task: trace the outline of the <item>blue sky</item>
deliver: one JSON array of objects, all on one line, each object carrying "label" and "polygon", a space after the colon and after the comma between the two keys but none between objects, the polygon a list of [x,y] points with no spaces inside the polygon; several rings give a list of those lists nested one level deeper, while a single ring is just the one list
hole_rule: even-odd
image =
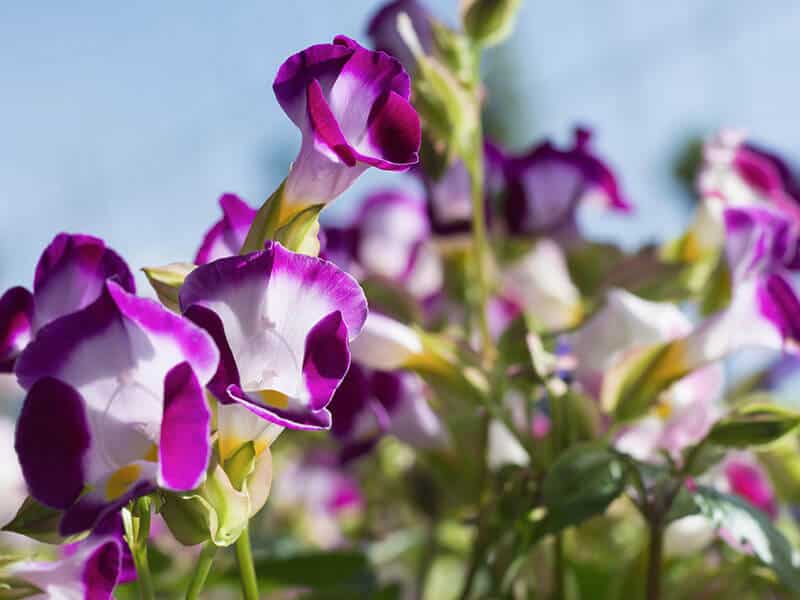
[{"label": "blue sky", "polygon": [[[3,2],[0,6],[0,225],[0,289],[16,283],[30,285],[34,263],[44,245],[60,230],[88,232],[105,238],[137,267],[190,258],[206,225],[217,216],[216,199],[223,191],[235,191],[255,204],[269,195],[297,149],[299,136],[275,102],[269,85],[279,64],[292,52],[340,33],[363,39],[364,24],[380,2],[357,0],[108,3],[92,0],[80,2]],[[746,126],[760,140],[800,158],[799,80],[796,76],[800,4],[789,0],[756,3],[739,0],[686,0],[655,4],[631,0],[542,2],[526,0],[511,47],[518,64],[504,83],[515,95],[514,144],[523,145],[548,134],[564,140],[576,120],[596,127],[598,148],[612,160],[638,210],[630,225],[611,218],[592,219],[591,231],[633,244],[678,233],[686,217],[670,174],[670,159],[685,136],[724,125]],[[440,15],[452,21],[457,1],[427,2]],[[386,177],[368,176],[346,195],[351,200]]]}]

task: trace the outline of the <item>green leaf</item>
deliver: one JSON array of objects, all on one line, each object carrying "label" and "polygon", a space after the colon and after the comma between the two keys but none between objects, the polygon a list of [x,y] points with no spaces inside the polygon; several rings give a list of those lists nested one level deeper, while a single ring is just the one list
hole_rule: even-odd
[{"label": "green leaf", "polygon": [[179,299],[179,291],[185,279],[197,266],[189,263],[182,263],[178,262],[169,264],[161,267],[146,267],[142,269],[161,302],[169,309],[175,312],[180,312]]},{"label": "green leaf", "polygon": [[277,189],[265,202],[259,209],[249,230],[244,243],[239,254],[245,254],[263,249],[267,240],[274,238],[275,233],[280,225],[280,220],[282,215],[283,201],[283,192],[285,184],[285,179]]},{"label": "green leaf", "polygon": [[294,252],[302,252],[306,254],[315,255],[319,252],[319,243],[314,228],[318,229],[318,222],[319,214],[325,205],[320,203],[306,207],[296,214],[284,225],[277,229],[274,239],[282,244],[288,249]]},{"label": "green leaf", "polygon": [[17,533],[48,544],[60,544],[67,540],[59,534],[58,528],[63,512],[46,506],[29,496],[23,503],[12,520],[2,528],[2,531]]},{"label": "green leaf", "polygon": [[700,511],[718,527],[725,530],[726,534],[748,548],[754,556],[776,573],[783,584],[796,592],[800,592],[800,557],[786,538],[773,524],[767,515],[740,497],[726,494],[705,486],[699,486],[693,497]]},{"label": "green leaf", "polygon": [[583,444],[572,448],[563,454],[554,464],[543,481],[542,494],[544,515],[534,523],[533,535],[534,539],[578,524],[594,516],[604,513],[607,507],[623,492],[626,482],[626,470],[621,458],[609,448],[596,444]]},{"label": "green leaf", "polygon": [[713,443],[727,447],[741,448],[767,444],[775,441],[794,430],[800,425],[800,416],[796,413],[774,405],[765,403],[748,404],[740,410],[716,423],[709,434],[709,438]]},{"label": "green leaf", "polygon": [[0,600],[22,600],[34,596],[41,597],[44,591],[24,581],[14,578],[3,578],[0,582]]}]

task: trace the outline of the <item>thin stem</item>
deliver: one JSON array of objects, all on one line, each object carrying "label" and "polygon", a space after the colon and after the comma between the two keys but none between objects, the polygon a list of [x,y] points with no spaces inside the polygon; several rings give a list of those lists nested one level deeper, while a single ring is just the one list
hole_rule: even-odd
[{"label": "thin stem", "polygon": [[[482,462],[479,480],[478,517],[477,529],[470,553],[469,560],[459,596],[459,600],[466,600],[470,597],[477,573],[481,566],[485,548],[485,530],[487,523],[489,510],[484,501],[483,491],[489,476],[489,468],[485,457]],[[479,456],[486,457],[488,453],[488,441],[489,415],[483,415],[481,420]]]},{"label": "thin stem", "polygon": [[565,596],[565,579],[566,575],[563,542],[563,531],[555,534],[554,547],[554,577],[553,600],[564,600]]},{"label": "thin stem", "polygon": [[488,245],[487,231],[485,218],[484,191],[483,137],[480,123],[477,123],[470,156],[465,160],[470,177],[472,208],[472,227],[474,258],[478,291],[477,311],[482,347],[482,354],[485,368],[491,364],[494,355],[493,342],[490,331],[487,310],[490,293],[487,269]]},{"label": "thin stem", "polygon": [[661,592],[661,571],[663,550],[664,532],[663,523],[660,518],[653,518],[650,522],[649,530],[650,536],[648,554],[648,559],[646,589],[646,600],[660,600]]},{"label": "thin stem", "polygon": [[194,600],[198,598],[201,591],[202,591],[211,568],[217,551],[217,547],[210,539],[204,546],[198,559],[193,575],[186,593],[186,600]]},{"label": "thin stem", "polygon": [[426,532],[424,546],[421,552],[416,576],[415,591],[415,596],[418,600],[422,600],[424,597],[426,582],[438,550],[438,544],[436,534],[436,522],[432,520],[426,524]]},{"label": "thin stem", "polygon": [[246,526],[236,543],[236,553],[240,576],[241,584],[244,600],[259,600],[258,587],[252,555],[249,534],[249,530]]},{"label": "thin stem", "polygon": [[154,600],[155,596],[153,583],[149,565],[147,547],[146,543],[132,550],[132,554],[136,569],[137,579],[137,583],[141,600]]}]

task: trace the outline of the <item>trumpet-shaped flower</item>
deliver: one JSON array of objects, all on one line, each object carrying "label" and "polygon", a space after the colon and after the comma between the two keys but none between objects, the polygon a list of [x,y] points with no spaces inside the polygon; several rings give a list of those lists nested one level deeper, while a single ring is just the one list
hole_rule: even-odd
[{"label": "trumpet-shaped flower", "polygon": [[441,422],[428,403],[423,382],[414,374],[401,372],[372,371],[353,362],[344,380],[336,392],[330,406],[333,417],[332,434],[343,443],[342,458],[345,460],[356,457],[370,450],[379,440],[383,434],[391,434],[411,446],[424,449],[442,446],[447,443],[447,436]]},{"label": "trumpet-shaped flower", "polygon": [[353,278],[328,261],[291,252],[276,242],[268,242],[265,250],[218,260],[199,267],[188,276],[180,291],[180,303],[185,315],[211,333],[220,350],[222,360],[209,388],[222,404],[238,403],[257,415],[277,425],[301,429],[325,429],[331,426],[331,415],[326,407],[350,365],[350,341],[358,335],[366,318],[367,306],[363,291]]},{"label": "trumpet-shaped flower", "polygon": [[218,200],[224,216],[208,230],[198,251],[195,258],[195,264],[200,265],[208,263],[217,259],[238,254],[243,246],[248,232],[257,212],[235,194],[224,194]]},{"label": "trumpet-shaped flower", "polygon": [[345,227],[328,227],[324,229],[325,245],[324,256],[358,278],[379,277],[405,287],[413,296],[421,298],[429,297],[440,290],[443,278],[441,262],[438,255],[430,245],[430,228],[423,202],[414,196],[395,190],[387,190],[371,194],[362,205],[353,223]]},{"label": "trumpet-shaped flower", "polygon": [[409,102],[410,80],[399,61],[384,53],[369,51],[345,36],[337,36],[332,43],[312,46],[290,57],[280,68],[273,85],[274,92],[282,108],[302,133],[302,145],[299,154],[293,164],[284,188],[284,199],[289,205],[300,206],[330,201],[347,189],[369,166],[392,171],[404,171],[418,162],[421,133],[418,115]]},{"label": "trumpet-shaped flower", "polygon": [[152,300],[137,298],[109,279],[95,302],[44,327],[19,358],[15,369],[20,383],[27,391],[16,433],[16,451],[31,494],[43,504],[65,510],[59,529],[66,535],[90,529],[108,514],[157,486],[174,490],[193,490],[203,479],[210,451],[209,430],[210,413],[202,390],[217,368],[219,354],[211,338],[192,322],[170,312]]},{"label": "trumpet-shaped flower", "polygon": [[131,292],[135,291],[133,276],[123,259],[98,238],[85,235],[61,233],[57,235],[44,251],[37,263],[32,293],[23,287],[10,288],[0,299],[0,372],[11,372],[17,357],[40,329],[55,319],[83,308],[95,300],[101,292],[106,279],[113,278],[125,289]]},{"label": "trumpet-shaped flower", "polygon": [[590,148],[591,132],[585,129],[577,128],[575,134],[573,146],[567,150],[559,150],[549,140],[542,143],[523,156],[511,159],[508,164],[509,187],[506,202],[506,218],[509,231],[515,234],[530,235],[544,234],[566,236],[572,235],[575,225],[575,214],[579,203],[586,201],[596,201],[613,210],[627,212],[632,208],[624,196],[614,173]]}]

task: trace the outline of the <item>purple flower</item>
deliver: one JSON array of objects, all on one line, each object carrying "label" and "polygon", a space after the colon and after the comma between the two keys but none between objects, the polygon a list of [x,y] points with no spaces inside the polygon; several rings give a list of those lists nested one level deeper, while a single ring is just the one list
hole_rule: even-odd
[{"label": "purple flower", "polygon": [[61,599],[84,598],[95,600],[108,600],[113,598],[113,591],[117,584],[121,583],[122,565],[122,543],[110,535],[97,538],[93,537],[81,543],[77,551],[56,561],[46,562],[27,561],[14,564],[10,570],[10,574],[40,589],[42,593],[28,597],[34,599]]},{"label": "purple flower", "polygon": [[591,133],[588,129],[576,128],[572,147],[566,150],[557,149],[549,140],[536,146],[524,156],[509,159],[507,170],[509,181],[506,202],[506,223],[510,232],[523,235],[556,234],[570,235],[575,227],[575,214],[578,204],[584,201],[597,200],[612,210],[628,212],[631,207],[621,190],[616,177],[610,168],[590,148]]},{"label": "purple flower", "polygon": [[126,291],[135,292],[134,279],[126,263],[100,239],[85,235],[61,233],[57,235],[42,254],[36,267],[33,289],[33,293],[22,287],[10,288],[0,299],[0,372],[11,372],[18,356],[40,329],[55,319],[83,308],[95,300],[102,291],[105,280],[113,277]]},{"label": "purple flower", "polygon": [[797,352],[800,341],[800,298],[793,280],[793,272],[800,268],[800,242],[798,226],[786,215],[764,206],[727,208],[723,215],[725,230],[725,254],[732,280],[732,296],[729,306],[705,321],[683,342],[682,352],[688,365],[693,365],[719,359],[741,348],[754,347]]},{"label": "purple flower", "polygon": [[371,194],[362,205],[352,224],[346,227],[324,228],[325,248],[323,255],[358,278],[379,277],[404,287],[415,297],[425,298],[439,291],[442,284],[442,269],[439,257],[430,244],[430,227],[422,200],[398,190],[386,190]]},{"label": "purple flower", "polygon": [[428,448],[439,447],[447,442],[446,434],[439,419],[431,409],[426,398],[423,382],[415,375],[398,371],[373,371],[353,362],[341,385],[337,390],[330,405],[333,416],[332,434],[344,444],[341,455],[345,461],[359,456],[373,448],[383,434],[392,434],[404,442],[416,448]]},{"label": "purple flower", "polygon": [[[106,542],[113,539],[119,542],[121,551],[120,560],[120,568],[117,583],[122,584],[137,580],[137,576],[135,564],[132,553],[124,537],[124,528],[121,513],[115,512],[104,518],[93,530],[89,537],[81,541],[60,546],[60,553],[63,558],[67,558],[79,553],[88,545],[95,545],[99,542]],[[151,532],[155,528],[151,527]]]},{"label": "purple flower", "polygon": [[240,198],[234,194],[226,193],[219,198],[219,203],[224,216],[212,226],[205,235],[194,262],[198,265],[206,264],[217,259],[238,254],[242,248],[248,232],[256,214],[256,210],[252,208]]},{"label": "purple flower", "polygon": [[751,504],[761,510],[774,520],[778,515],[778,508],[776,496],[765,470],[756,462],[755,458],[746,453],[736,453],[725,460],[722,467],[729,488],[731,492],[745,499]]},{"label": "purple flower", "polygon": [[277,242],[268,242],[264,250],[241,256],[224,258],[199,267],[187,277],[180,291],[180,305],[186,316],[210,332],[220,350],[222,360],[209,388],[222,404],[238,403],[256,415],[280,426],[302,429],[325,429],[331,426],[331,418],[327,406],[334,392],[346,373],[350,362],[349,342],[358,335],[366,318],[367,306],[363,291],[354,279],[328,261],[288,251]]},{"label": "purple flower", "polygon": [[746,142],[743,132],[732,130],[724,130],[704,144],[704,163],[698,179],[698,189],[705,200],[716,199],[729,206],[742,206],[758,203],[770,204],[796,221],[800,219],[800,183],[783,159],[773,153]]},{"label": "purple flower", "polygon": [[[434,233],[441,236],[469,234],[472,227],[472,208],[470,176],[463,161],[457,159],[439,179],[434,180],[425,174],[421,168],[417,170],[425,186],[429,219]],[[493,214],[492,209],[498,200],[505,192],[507,184],[506,177],[507,160],[502,150],[496,145],[487,141],[484,145],[484,198],[487,223],[491,223]]]},{"label": "purple flower", "polygon": [[194,489],[204,477],[210,450],[209,431],[210,415],[202,388],[218,368],[219,354],[211,338],[203,330],[151,300],[138,298],[108,279],[95,302],[42,328],[17,361],[16,374],[27,394],[17,425],[15,448],[31,495],[46,505],[65,510],[59,529],[65,536],[92,528],[104,517],[133,499],[158,487],[179,491]]},{"label": "purple flower", "polygon": [[376,50],[383,51],[393,56],[402,63],[406,70],[413,74],[416,66],[416,61],[413,54],[404,41],[398,30],[397,21],[399,15],[405,13],[409,18],[422,48],[426,54],[430,54],[434,47],[434,41],[431,21],[431,17],[425,7],[415,0],[397,0],[387,3],[373,16],[368,26],[367,32]]},{"label": "purple flower", "polygon": [[347,189],[360,174],[370,166],[392,171],[404,171],[417,162],[421,138],[419,117],[409,102],[410,88],[409,76],[397,60],[384,53],[369,51],[347,37],[337,36],[332,43],[312,46],[290,57],[280,68],[272,87],[282,108],[303,134],[300,152],[293,164],[284,188],[284,198],[289,205],[299,206],[330,201]]}]

